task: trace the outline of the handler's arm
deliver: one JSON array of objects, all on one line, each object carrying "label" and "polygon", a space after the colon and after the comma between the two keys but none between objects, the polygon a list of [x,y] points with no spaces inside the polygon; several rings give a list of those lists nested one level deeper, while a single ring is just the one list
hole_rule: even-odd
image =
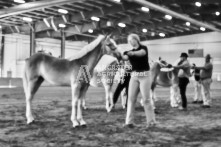
[{"label": "handler's arm", "polygon": [[132,56],[141,57],[146,55],[147,54],[145,50],[146,49],[142,49],[138,51],[130,51],[132,52]]}]

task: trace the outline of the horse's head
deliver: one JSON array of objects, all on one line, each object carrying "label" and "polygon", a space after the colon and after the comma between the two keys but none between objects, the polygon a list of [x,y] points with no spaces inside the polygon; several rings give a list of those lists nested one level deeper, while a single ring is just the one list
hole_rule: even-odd
[{"label": "horse's head", "polygon": [[107,35],[104,39],[102,44],[103,54],[107,54],[115,57],[119,60],[121,59],[121,55],[118,49],[118,47],[116,43],[111,37],[111,35]]}]

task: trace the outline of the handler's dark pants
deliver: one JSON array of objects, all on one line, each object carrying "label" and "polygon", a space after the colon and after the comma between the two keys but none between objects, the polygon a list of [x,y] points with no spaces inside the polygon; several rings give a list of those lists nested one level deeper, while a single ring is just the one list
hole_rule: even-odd
[{"label": "handler's dark pants", "polygon": [[182,102],[182,106],[183,108],[187,108],[187,104],[186,91],[187,86],[189,82],[189,79],[185,77],[181,77],[183,78],[179,78],[179,86],[181,97]]},{"label": "handler's dark pants", "polygon": [[[124,81],[119,83],[114,93],[113,98],[113,102],[115,105],[121,92],[125,87],[126,89],[127,98],[128,100],[128,90],[130,78],[131,78],[130,73],[126,73],[124,76]],[[126,106],[127,104],[127,100],[126,101]]]}]

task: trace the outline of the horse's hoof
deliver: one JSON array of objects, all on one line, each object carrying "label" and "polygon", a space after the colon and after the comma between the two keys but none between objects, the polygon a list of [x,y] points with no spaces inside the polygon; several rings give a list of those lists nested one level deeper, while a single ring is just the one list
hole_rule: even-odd
[{"label": "horse's hoof", "polygon": [[87,126],[88,125],[84,124],[80,126],[83,128],[86,128]]},{"label": "horse's hoof", "polygon": [[108,110],[107,108],[107,113],[110,113],[112,109],[113,108],[109,108]]},{"label": "horse's hoof", "polygon": [[79,129],[81,127],[79,126],[73,126],[73,129]]},{"label": "horse's hoof", "polygon": [[73,128],[80,128],[80,125],[73,125]]},{"label": "horse's hoof", "polygon": [[160,114],[161,113],[157,110],[154,110],[155,115],[156,114]]},{"label": "horse's hoof", "polygon": [[31,120],[33,121],[27,122],[27,125],[30,125],[35,124],[35,120]]},{"label": "horse's hoof", "polygon": [[73,128],[76,128],[80,126],[80,123],[77,121],[73,121]]}]

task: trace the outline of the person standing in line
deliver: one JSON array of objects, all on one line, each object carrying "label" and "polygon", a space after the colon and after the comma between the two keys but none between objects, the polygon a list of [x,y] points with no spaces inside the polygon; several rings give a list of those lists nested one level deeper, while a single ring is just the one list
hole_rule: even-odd
[{"label": "person standing in line", "polygon": [[147,127],[149,127],[156,124],[155,116],[152,104],[151,105],[150,92],[150,74],[149,70],[150,70],[148,59],[148,50],[146,46],[142,45],[141,45],[139,36],[136,34],[130,34],[128,37],[128,42],[132,47],[134,49],[124,52],[123,59],[125,60],[129,60],[131,64],[132,68],[131,77],[129,84],[128,96],[127,109],[125,124],[124,126],[126,127],[133,128],[134,126],[134,116],[135,106],[137,98],[139,91],[141,92],[141,97],[142,95],[144,109],[146,117]]},{"label": "person standing in line", "polygon": [[207,54],[205,57],[205,65],[202,67],[195,67],[195,69],[199,69],[200,71],[200,78],[202,86],[202,93],[203,99],[203,103],[202,107],[205,108],[210,108],[211,106],[211,101],[210,90],[210,86],[212,82],[212,75],[213,69],[213,65],[210,60],[211,60],[211,58],[210,54]]},{"label": "person standing in line", "polygon": [[[200,74],[200,70],[195,68],[193,72],[194,78],[194,96],[193,100],[194,99],[192,103],[195,104],[201,104],[203,103],[201,91],[201,87]],[[195,63],[194,65],[193,63],[193,68],[196,67]]]},{"label": "person standing in line", "polygon": [[172,67],[180,69],[179,70],[178,74],[179,82],[179,86],[182,103],[182,106],[179,106],[178,109],[181,110],[186,111],[187,109],[187,104],[186,89],[189,82],[189,77],[191,76],[190,71],[191,66],[188,60],[187,61],[188,56],[187,53],[181,53],[180,58],[177,63],[174,64],[176,65]]}]

